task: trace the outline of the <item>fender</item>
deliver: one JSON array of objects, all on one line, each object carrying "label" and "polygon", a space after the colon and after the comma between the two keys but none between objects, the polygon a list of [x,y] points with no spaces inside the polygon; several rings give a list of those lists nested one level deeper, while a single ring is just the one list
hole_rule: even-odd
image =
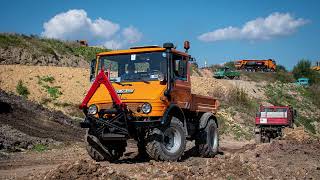
[{"label": "fender", "polygon": [[[175,117],[179,118],[186,128],[186,119],[184,114],[181,108],[175,104],[171,103],[167,109],[166,110],[162,118],[161,119],[161,124],[164,126],[170,124],[171,120],[169,117],[170,115],[174,115]],[[169,114],[174,111],[175,111],[175,114]]]},{"label": "fender", "polygon": [[219,127],[218,122],[215,116],[211,112],[207,112],[203,114],[200,119],[199,125],[199,129],[204,129],[207,125],[209,119],[213,119],[217,125],[218,129]]}]

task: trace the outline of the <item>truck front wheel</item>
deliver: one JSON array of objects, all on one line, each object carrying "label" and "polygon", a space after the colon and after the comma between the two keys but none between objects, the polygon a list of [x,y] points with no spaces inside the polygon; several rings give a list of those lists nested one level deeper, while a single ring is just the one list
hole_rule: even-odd
[{"label": "truck front wheel", "polygon": [[181,121],[175,117],[173,117],[170,124],[166,127],[162,128],[154,128],[147,136],[146,146],[146,150],[149,156],[154,159],[160,161],[175,161],[179,159],[182,155],[184,152],[186,145],[186,134],[185,130]]},{"label": "truck front wheel", "polygon": [[214,157],[218,152],[219,143],[218,130],[217,125],[215,121],[211,119],[210,118],[205,128],[201,130],[200,131],[197,138],[196,139],[195,144],[196,142],[196,147],[200,156],[209,158],[210,157]]},{"label": "truck front wheel", "polygon": [[112,162],[117,160],[121,157],[122,157],[126,149],[127,143],[126,141],[120,141],[114,142],[116,141],[108,142],[102,142],[96,137],[87,133],[86,138],[87,143],[86,146],[87,151],[91,158],[95,160],[96,161],[107,161]]}]

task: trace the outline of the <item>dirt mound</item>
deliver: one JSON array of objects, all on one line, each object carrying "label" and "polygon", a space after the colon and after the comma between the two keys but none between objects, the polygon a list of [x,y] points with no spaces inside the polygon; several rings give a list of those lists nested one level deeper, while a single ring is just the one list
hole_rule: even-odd
[{"label": "dirt mound", "polygon": [[31,136],[20,131],[8,125],[2,124],[0,126],[0,150],[4,149],[4,150],[12,152],[17,151],[19,151],[25,149],[30,149],[34,148],[35,145],[40,144],[46,146],[54,145],[58,145],[62,144],[58,141],[56,141],[51,138],[42,138]]},{"label": "dirt mound", "polygon": [[61,112],[49,110],[40,105],[15,95],[9,94],[0,89],[0,104],[7,107],[8,111],[4,111],[0,113],[0,149],[9,150],[20,148],[27,149],[38,143],[44,144],[53,143],[57,141],[61,142],[72,141],[81,141],[84,133],[78,126],[78,124]]},{"label": "dirt mound", "polygon": [[67,179],[65,180],[74,179],[115,179],[113,180],[122,179],[132,179],[127,176],[119,173],[109,167],[103,167],[99,164],[92,161],[84,160],[79,160],[73,163],[65,163],[50,171],[41,175],[38,177],[31,176],[29,179],[34,179],[36,178],[52,180],[59,179]]},{"label": "dirt mound", "polygon": [[295,140],[300,141],[309,140],[311,138],[309,134],[304,130],[304,127],[298,127],[294,129],[290,128],[286,128],[283,130],[284,136],[283,138],[287,140]]},{"label": "dirt mound", "polygon": [[36,54],[27,49],[23,48],[13,47],[9,47],[7,48],[0,48],[0,64],[7,65],[13,64],[30,65],[54,66],[80,67],[88,67],[89,65],[87,61],[82,57],[78,57],[73,55],[62,55],[57,52],[51,49],[51,53]]},{"label": "dirt mound", "polygon": [[280,141],[274,141],[269,144],[263,144],[259,146],[253,151],[246,156],[258,167],[256,168],[263,170],[261,174],[265,177],[271,177],[275,179],[290,179],[294,177],[298,179],[320,179],[320,147],[319,140],[307,140],[303,141],[287,140],[282,140]]}]

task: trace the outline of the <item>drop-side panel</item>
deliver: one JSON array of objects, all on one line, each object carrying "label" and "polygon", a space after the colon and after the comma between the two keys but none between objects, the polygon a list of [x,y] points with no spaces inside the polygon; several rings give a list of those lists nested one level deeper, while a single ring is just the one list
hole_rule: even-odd
[{"label": "drop-side panel", "polygon": [[199,112],[209,112],[216,113],[218,109],[219,104],[218,100],[210,97],[200,95],[192,94],[191,97],[191,106],[190,110],[192,111]]}]

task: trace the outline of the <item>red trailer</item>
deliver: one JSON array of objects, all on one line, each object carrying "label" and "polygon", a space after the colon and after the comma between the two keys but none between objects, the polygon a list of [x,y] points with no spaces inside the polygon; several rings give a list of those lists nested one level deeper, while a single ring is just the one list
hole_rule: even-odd
[{"label": "red trailer", "polygon": [[294,120],[295,115],[296,117],[296,111],[290,106],[260,106],[259,111],[256,115],[255,122],[256,125],[255,132],[256,143],[265,142],[270,142],[270,140],[278,137],[282,137],[282,129],[286,127],[293,128]]}]

